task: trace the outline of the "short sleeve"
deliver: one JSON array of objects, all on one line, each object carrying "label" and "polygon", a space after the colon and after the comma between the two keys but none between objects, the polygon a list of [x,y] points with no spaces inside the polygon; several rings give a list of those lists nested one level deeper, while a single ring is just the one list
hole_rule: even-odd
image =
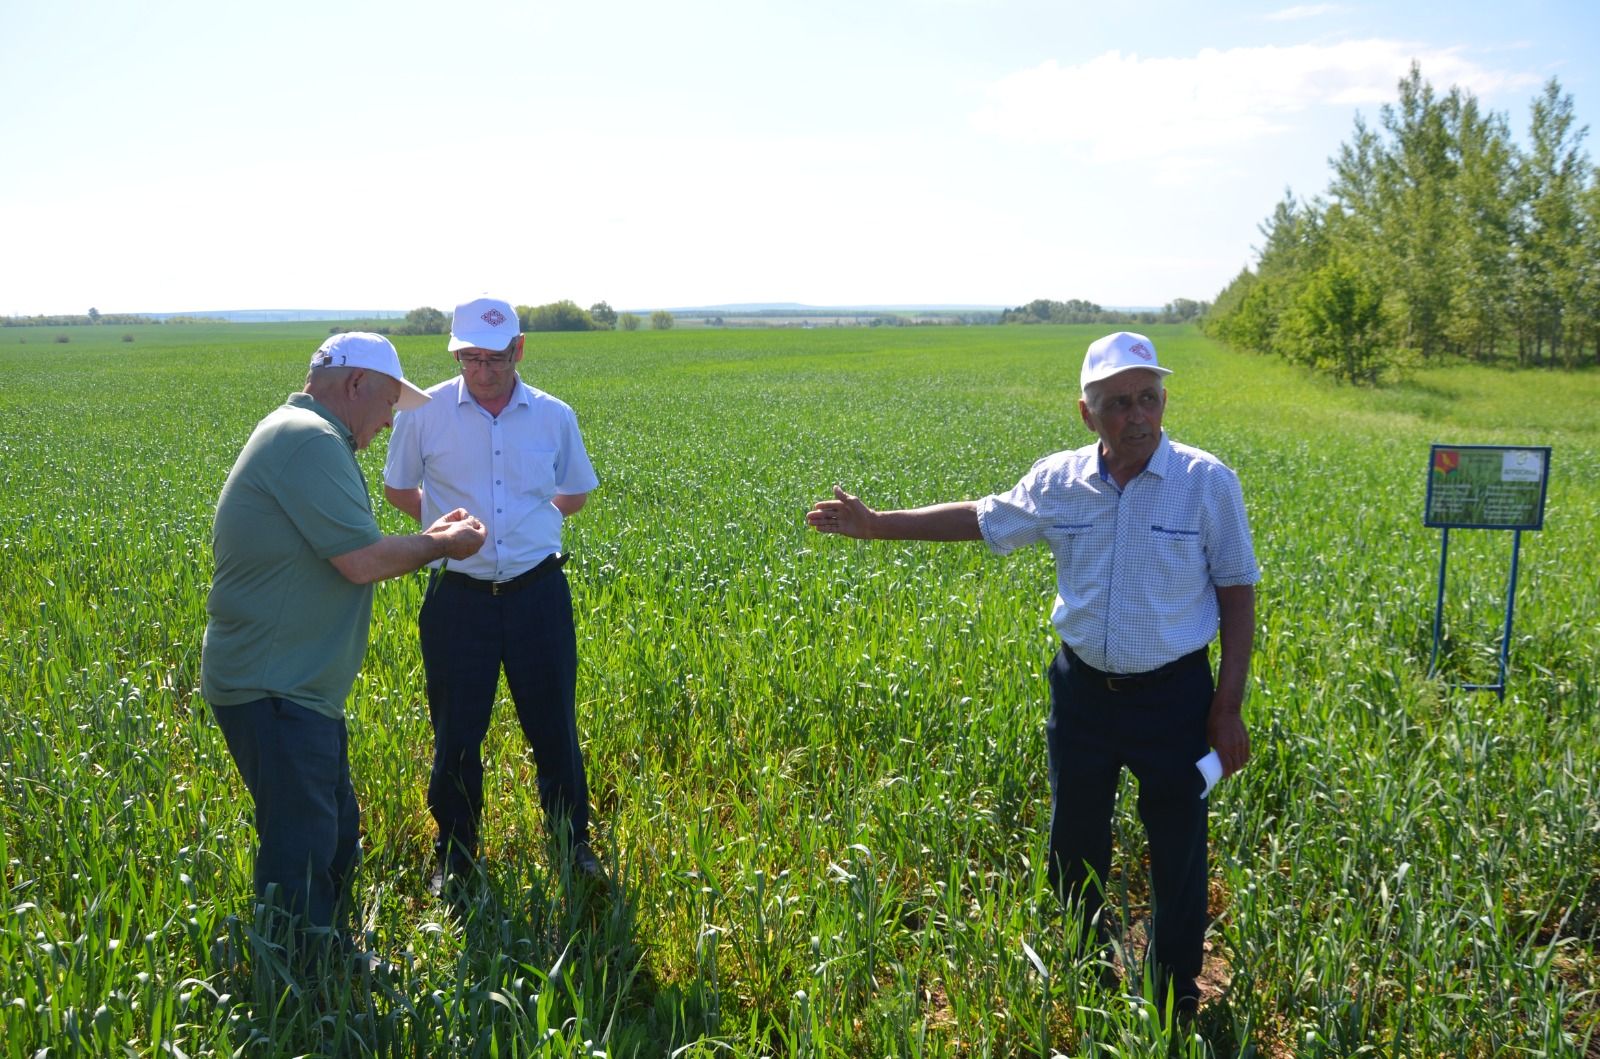
[{"label": "short sleeve", "polygon": [[329,559],[380,541],[381,537],[361,474],[344,441],[331,434],[319,434],[298,447],[282,467],[275,484],[277,501],[317,557]]},{"label": "short sleeve", "polygon": [[422,409],[397,413],[389,439],[384,468],[383,479],[386,486],[396,489],[413,489],[420,485],[423,477],[423,462],[421,454],[421,430],[420,413]]},{"label": "short sleeve", "polygon": [[1208,530],[1205,546],[1212,584],[1221,587],[1256,584],[1260,579],[1260,572],[1253,549],[1253,543],[1239,480],[1232,470],[1219,465],[1214,484],[1208,492],[1207,503]]},{"label": "short sleeve", "polygon": [[565,408],[562,423],[562,436],[555,467],[555,483],[557,493],[562,495],[583,494],[592,491],[599,483],[587,453],[577,422],[575,413],[569,408]]},{"label": "short sleeve", "polygon": [[1008,492],[989,495],[979,500],[976,506],[979,528],[984,540],[995,553],[1003,555],[1044,539],[1045,520],[1041,517],[1038,498],[1044,474],[1042,460]]}]

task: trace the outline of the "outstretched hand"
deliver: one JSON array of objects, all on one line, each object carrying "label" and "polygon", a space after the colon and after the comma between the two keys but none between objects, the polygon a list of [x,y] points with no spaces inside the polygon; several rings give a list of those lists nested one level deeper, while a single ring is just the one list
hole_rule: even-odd
[{"label": "outstretched hand", "polygon": [[811,527],[823,533],[834,533],[860,539],[867,539],[870,535],[870,524],[875,512],[860,501],[858,497],[847,493],[836,484],[833,490],[835,499],[818,501],[806,515],[806,520]]}]

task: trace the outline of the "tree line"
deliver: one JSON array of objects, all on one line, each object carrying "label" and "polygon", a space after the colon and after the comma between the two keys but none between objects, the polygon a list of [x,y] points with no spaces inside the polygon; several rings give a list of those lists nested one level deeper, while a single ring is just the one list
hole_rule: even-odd
[{"label": "tree line", "polygon": [[1209,303],[1178,297],[1167,304],[1159,311],[1106,309],[1095,303],[1079,299],[1062,302],[1046,299],[1037,299],[1024,305],[1000,313],[999,322],[1003,324],[1057,324],[1182,323],[1197,320],[1209,309]]},{"label": "tree line", "polygon": [[1526,148],[1514,143],[1505,115],[1482,111],[1473,95],[1457,87],[1438,95],[1415,64],[1399,83],[1397,103],[1382,106],[1376,130],[1357,118],[1353,135],[1330,161],[1333,174],[1326,194],[1301,201],[1290,190],[1259,228],[1264,238],[1255,268],[1246,267],[1218,296],[1202,324],[1207,333],[1239,348],[1275,354],[1352,382],[1373,382],[1398,369],[1453,358],[1534,366],[1600,365],[1600,184],[1582,144],[1588,128],[1576,126],[1572,99],[1553,77],[1533,101]]},{"label": "tree line", "polygon": [[[925,310],[912,317],[900,312],[854,314],[855,324],[874,327],[943,324],[979,325],[1052,323],[1057,324],[1092,323],[1119,324],[1182,323],[1200,319],[1210,306],[1208,302],[1177,298],[1158,311],[1106,309],[1094,303],[1077,299],[1060,302],[1042,298],[999,313],[991,310]],[[627,312],[619,313],[603,300],[585,310],[569,299],[535,306],[515,306],[524,332],[614,330],[635,331],[648,323],[652,330],[672,329],[677,319],[669,310],[655,310],[646,317]],[[0,317],[0,326],[58,326],[98,324],[170,324],[226,322],[221,317],[181,316],[158,318],[137,314],[102,314],[92,308],[87,315],[23,316]],[[448,332],[450,316],[435,307],[423,306],[408,311],[401,323],[366,322],[333,324],[330,335],[359,328],[387,335],[434,335]],[[813,308],[796,309],[763,309],[739,314],[761,319],[804,319],[847,312]],[[725,326],[724,316],[691,311],[684,314],[687,319],[701,319],[708,326]]]},{"label": "tree line", "polygon": [[[618,329],[632,331],[640,328],[644,318],[632,313],[618,313],[603,300],[585,310],[569,299],[536,306],[520,305],[515,307],[523,331],[532,332],[613,330]],[[380,333],[408,335],[442,334],[448,331],[450,318],[438,308],[417,307],[407,313],[403,324],[390,328],[379,328]],[[657,330],[671,329],[675,320],[671,312],[656,309],[649,317],[650,328]]]},{"label": "tree line", "polygon": [[[7,327],[37,326],[50,327],[103,324],[114,325],[148,324],[164,322],[148,316],[137,314],[100,313],[96,308],[90,308],[86,314],[11,316],[0,317],[0,326]],[[173,317],[165,322],[182,323],[192,322],[193,317]]]}]

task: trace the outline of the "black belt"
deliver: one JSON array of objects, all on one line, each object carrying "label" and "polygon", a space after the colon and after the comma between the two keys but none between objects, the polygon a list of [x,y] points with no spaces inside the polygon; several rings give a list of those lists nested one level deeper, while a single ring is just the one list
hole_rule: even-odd
[{"label": "black belt", "polygon": [[498,581],[483,580],[455,571],[445,570],[440,577],[452,585],[496,596],[510,593],[528,587],[546,575],[560,569],[568,561],[568,554],[552,554],[535,566],[521,574],[509,579]]},{"label": "black belt", "polygon": [[1118,692],[1159,685],[1187,666],[1205,662],[1207,655],[1206,648],[1202,648],[1146,672],[1131,674],[1113,674],[1096,669],[1085,662],[1063,642],[1062,648],[1071,662],[1072,671],[1094,681],[1103,682],[1107,691]]}]

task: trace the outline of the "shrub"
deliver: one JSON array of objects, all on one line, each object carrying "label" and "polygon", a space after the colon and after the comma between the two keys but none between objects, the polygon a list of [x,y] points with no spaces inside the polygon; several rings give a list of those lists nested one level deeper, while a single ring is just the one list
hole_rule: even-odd
[{"label": "shrub", "polygon": [[407,312],[404,325],[396,329],[395,334],[411,335],[441,334],[445,332],[450,320],[439,310],[430,306],[422,306]]},{"label": "shrub", "polygon": [[57,343],[66,343],[70,342],[70,336],[66,334],[57,334],[53,340]]},{"label": "shrub", "polygon": [[131,333],[126,333],[121,336],[121,342],[130,343],[135,341],[135,336]]},{"label": "shrub", "polygon": [[594,329],[594,322],[588,313],[569,299],[530,308],[522,321],[525,330],[531,332],[572,331],[588,331]]}]

